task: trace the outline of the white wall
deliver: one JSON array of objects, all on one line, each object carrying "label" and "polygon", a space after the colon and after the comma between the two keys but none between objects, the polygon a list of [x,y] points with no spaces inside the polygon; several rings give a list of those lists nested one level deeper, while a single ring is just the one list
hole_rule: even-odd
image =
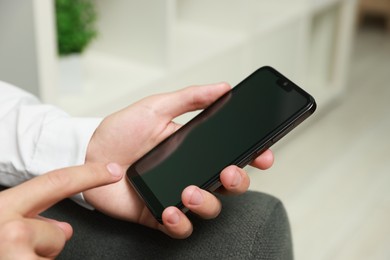
[{"label": "white wall", "polygon": [[9,82],[21,87],[39,96],[38,62],[37,58],[33,12],[33,1],[9,0],[1,0],[0,5],[0,80]]},{"label": "white wall", "polygon": [[265,65],[274,66],[308,91],[316,98],[320,109],[343,92],[348,65],[354,11],[357,0],[276,0],[272,1],[250,0],[217,0],[213,1],[161,0],[156,4],[139,0],[96,0],[98,15],[98,37],[81,57],[81,81],[72,85],[71,91],[61,89],[62,83],[69,75],[57,67],[60,60],[56,55],[53,0],[10,1],[4,0],[0,2],[0,79],[8,80],[37,94],[45,101],[59,106],[75,116],[105,115],[131,103],[142,97],[158,92],[170,91],[193,84],[227,81],[234,85],[259,67]]}]

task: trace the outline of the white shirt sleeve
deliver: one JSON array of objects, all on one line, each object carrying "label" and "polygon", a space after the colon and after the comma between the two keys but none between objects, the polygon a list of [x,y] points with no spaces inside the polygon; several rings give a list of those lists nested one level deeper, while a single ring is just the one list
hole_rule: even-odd
[{"label": "white shirt sleeve", "polygon": [[[101,121],[101,119],[95,118],[79,118],[71,117],[63,111],[51,105],[42,104],[36,97],[20,89],[0,81],[0,184],[7,186],[14,186],[29,179],[52,170],[69,166],[84,164],[88,144],[95,130]],[[81,193],[79,195],[72,197],[75,201],[84,206],[91,209],[85,202]]]}]

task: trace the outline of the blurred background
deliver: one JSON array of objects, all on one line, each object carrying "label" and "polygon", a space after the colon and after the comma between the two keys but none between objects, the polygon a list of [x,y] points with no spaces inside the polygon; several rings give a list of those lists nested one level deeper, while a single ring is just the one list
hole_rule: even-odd
[{"label": "blurred background", "polygon": [[[252,182],[251,189],[271,194],[281,199],[286,206],[291,222],[296,259],[390,259],[390,188],[390,142],[388,136],[390,130],[390,0],[196,0],[115,0],[111,1],[41,0],[18,1],[0,0],[0,80],[7,81],[34,93],[45,102],[59,106],[74,116],[104,116],[150,94],[175,90],[190,85],[225,81],[235,85],[260,66],[271,65],[312,94],[318,102],[318,110],[312,117],[273,148],[276,158],[274,166],[270,171],[262,172],[248,167]],[[184,123],[189,117],[179,118]]]}]

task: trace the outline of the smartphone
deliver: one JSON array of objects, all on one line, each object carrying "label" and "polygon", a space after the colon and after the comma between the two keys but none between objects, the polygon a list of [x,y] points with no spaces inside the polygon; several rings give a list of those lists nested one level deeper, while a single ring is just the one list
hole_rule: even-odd
[{"label": "smartphone", "polygon": [[273,68],[266,66],[257,70],[174,133],[133,164],[127,170],[127,178],[143,200],[156,219],[161,223],[163,210],[169,206],[175,206],[186,211],[181,201],[181,193],[188,185],[195,185],[203,189],[213,191],[221,185],[219,178],[220,172],[229,165],[244,167],[260,154],[270,147],[313,113],[316,108],[316,103],[313,97]]}]

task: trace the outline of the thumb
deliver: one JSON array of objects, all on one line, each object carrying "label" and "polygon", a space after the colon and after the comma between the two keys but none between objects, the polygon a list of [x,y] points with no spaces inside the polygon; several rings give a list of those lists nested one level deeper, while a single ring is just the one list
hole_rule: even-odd
[{"label": "thumb", "polygon": [[150,100],[158,111],[163,115],[167,116],[170,120],[184,113],[189,112],[200,109],[204,109],[215,101],[228,91],[231,90],[231,86],[229,84],[222,82],[222,83],[199,86],[193,86],[182,89],[174,92],[151,96],[155,99]]},{"label": "thumb", "polygon": [[73,234],[73,230],[72,226],[68,223],[66,222],[58,221],[54,219],[49,218],[39,215],[35,218],[43,221],[48,222],[55,225],[56,226],[61,229],[64,233],[65,237],[67,241],[71,238]]}]

